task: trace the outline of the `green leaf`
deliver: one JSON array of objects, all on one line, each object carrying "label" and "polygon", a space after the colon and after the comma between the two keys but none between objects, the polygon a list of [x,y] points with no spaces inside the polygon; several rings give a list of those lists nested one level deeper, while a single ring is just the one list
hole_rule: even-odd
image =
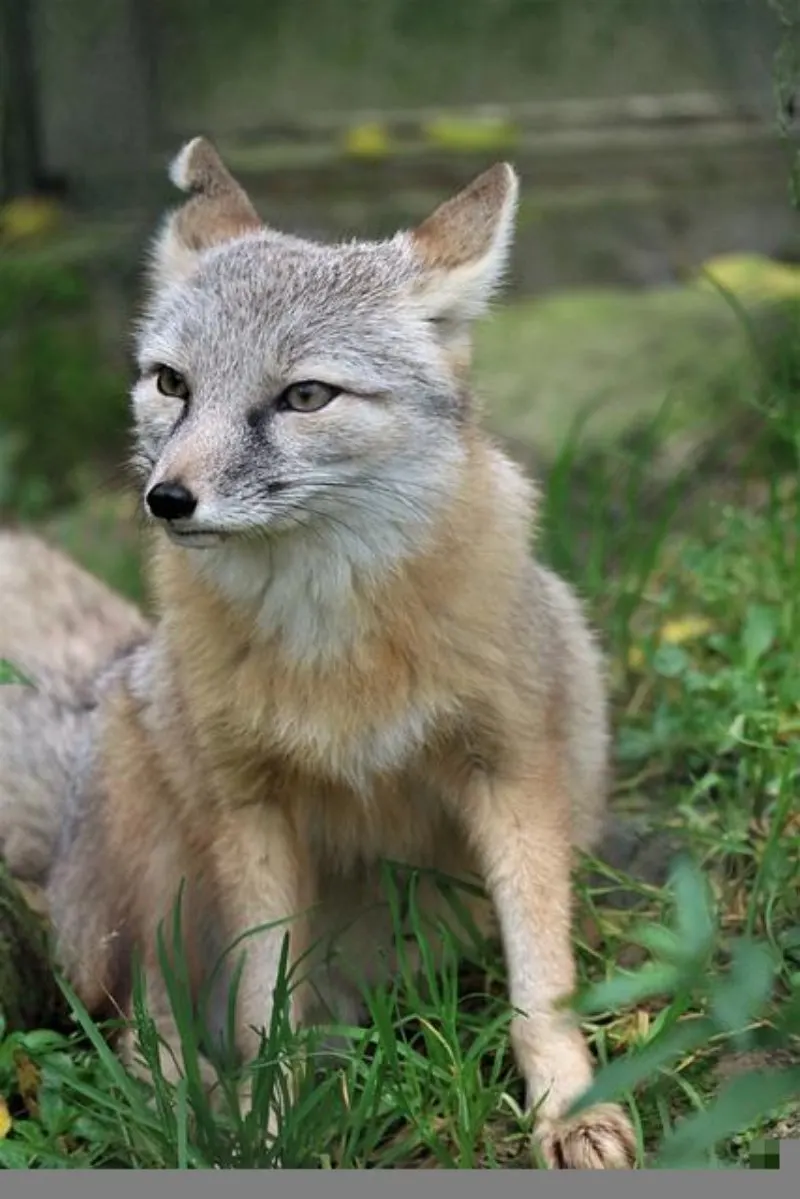
[{"label": "green leaf", "polygon": [[755,666],[772,645],[776,637],[778,625],[777,614],[774,609],[761,605],[751,605],[747,610],[742,637],[746,665],[750,670]]},{"label": "green leaf", "polygon": [[63,1035],[47,1029],[35,1029],[20,1035],[20,1047],[33,1055],[41,1055],[63,1047],[68,1043]]},{"label": "green leaf", "polygon": [[669,994],[674,990],[679,976],[672,965],[649,964],[633,974],[619,973],[594,985],[585,992],[575,1004],[576,1010],[583,1014],[596,1014],[634,1005],[655,996]]},{"label": "green leaf", "polygon": [[800,925],[796,925],[784,931],[778,938],[779,943],[785,951],[800,948]]},{"label": "green leaf", "polygon": [[645,1080],[651,1080],[655,1073],[708,1041],[714,1032],[712,1022],[704,1017],[678,1023],[665,1035],[651,1042],[642,1049],[610,1062],[599,1071],[590,1087],[573,1106],[572,1111],[576,1113],[598,1103],[614,1100],[631,1091]]},{"label": "green leaf", "polygon": [[28,679],[11,663],[4,659],[0,658],[0,685],[15,684],[32,685]]},{"label": "green leaf", "polygon": [[695,1168],[703,1165],[706,1154],[722,1140],[744,1130],[772,1113],[784,1103],[800,1094],[800,1067],[773,1073],[749,1072],[736,1078],[723,1089],[707,1109],[684,1120],[673,1133],[667,1135],[662,1143],[661,1150],[654,1164],[654,1168]]},{"label": "green leaf", "polygon": [[649,950],[655,956],[669,963],[682,963],[686,957],[685,947],[675,931],[660,925],[650,924],[644,926],[629,938],[634,942]]},{"label": "green leaf", "polygon": [[705,959],[714,942],[714,927],[710,894],[705,876],[691,860],[682,857],[674,866],[671,877],[671,883],[675,898],[676,914],[676,932],[680,942],[685,946],[686,956],[693,959]]},{"label": "green leaf", "polygon": [[774,961],[767,946],[742,940],[732,946],[732,964],[728,975],[716,983],[711,993],[713,1019],[729,1032],[741,1031],[756,1014],[763,1009],[771,993],[774,976]]},{"label": "green leaf", "polygon": [[727,728],[725,735],[720,746],[720,752],[726,753],[738,746],[744,737],[747,723],[747,717],[744,713],[739,712]]},{"label": "green leaf", "polygon": [[657,673],[666,678],[677,678],[684,674],[691,662],[689,655],[682,647],[668,643],[659,646],[653,656],[653,667]]},{"label": "green leaf", "polygon": [[787,1002],[782,1005],[776,1026],[784,1037],[795,1036],[800,1036],[800,984],[795,983],[793,992]]}]

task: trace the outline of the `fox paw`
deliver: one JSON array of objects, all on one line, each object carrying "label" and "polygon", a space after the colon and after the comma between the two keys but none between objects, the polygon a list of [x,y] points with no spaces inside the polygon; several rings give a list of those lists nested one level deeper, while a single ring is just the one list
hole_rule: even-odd
[{"label": "fox paw", "polygon": [[636,1140],[629,1119],[620,1107],[614,1104],[602,1104],[572,1118],[541,1121],[535,1135],[541,1154],[550,1169],[633,1169],[636,1161]]}]

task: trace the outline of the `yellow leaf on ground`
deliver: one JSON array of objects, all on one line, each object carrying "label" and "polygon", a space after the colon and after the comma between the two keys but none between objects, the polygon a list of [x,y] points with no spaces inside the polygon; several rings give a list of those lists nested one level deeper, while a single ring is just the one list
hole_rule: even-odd
[{"label": "yellow leaf on ground", "polygon": [[696,616],[688,616],[683,618],[667,622],[662,627],[660,633],[660,640],[665,643],[672,644],[680,644],[704,635],[713,630],[713,625],[707,618]]},{"label": "yellow leaf on ground", "polygon": [[800,270],[795,266],[778,262],[757,254],[732,254],[719,256],[708,261],[703,266],[699,281],[701,286],[707,287],[716,285],[742,299],[760,299],[800,297]]},{"label": "yellow leaf on ground", "polygon": [[61,210],[58,204],[46,198],[32,196],[19,198],[9,201],[0,211],[0,229],[4,238],[13,241],[20,241],[51,233],[61,224]]},{"label": "yellow leaf on ground", "polygon": [[795,739],[800,732],[800,719],[796,716],[779,716],[776,734],[777,739],[782,740]]},{"label": "yellow leaf on ground", "polygon": [[27,1055],[20,1051],[15,1056],[15,1063],[18,1089],[28,1114],[35,1117],[39,1115],[38,1093],[41,1082],[41,1077],[39,1069],[33,1061]]},{"label": "yellow leaf on ground", "polygon": [[12,1127],[12,1120],[5,1099],[0,1095],[0,1140],[4,1139],[8,1134]]},{"label": "yellow leaf on ground", "polygon": [[508,148],[518,140],[516,128],[507,120],[490,118],[474,119],[451,117],[442,117],[427,122],[423,128],[426,139],[444,147],[456,150],[487,150]]},{"label": "yellow leaf on ground", "polygon": [[643,667],[645,660],[644,654],[640,647],[636,646],[632,646],[629,651],[628,656],[628,664],[631,669],[637,670]]},{"label": "yellow leaf on ground", "polygon": [[388,153],[390,148],[388,132],[384,126],[376,122],[370,122],[349,128],[345,136],[344,145],[348,154],[358,157],[381,157]]},{"label": "yellow leaf on ground", "polygon": [[[660,628],[658,636],[659,643],[677,645],[692,640],[712,631],[714,626],[711,621],[704,617],[691,615],[678,619],[668,621]],[[629,650],[627,659],[629,668],[635,670],[641,670],[645,663],[645,656],[643,650],[638,646],[634,645]]]}]

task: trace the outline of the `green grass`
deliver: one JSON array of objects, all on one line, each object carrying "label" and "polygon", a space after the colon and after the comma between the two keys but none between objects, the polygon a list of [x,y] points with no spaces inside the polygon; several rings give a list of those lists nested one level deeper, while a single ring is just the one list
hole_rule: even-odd
[{"label": "green grass", "polygon": [[[800,490],[796,481],[800,432],[792,383],[795,346],[776,356],[758,328],[745,369],[734,364],[716,458],[701,471],[685,458],[654,489],[652,468],[675,429],[671,410],[655,403],[660,360],[643,361],[619,310],[618,350],[599,398],[614,394],[613,369],[622,387],[652,368],[651,423],[637,438],[567,436],[549,467],[541,514],[543,555],[579,585],[609,649],[615,724],[615,813],[641,830],[641,852],[618,867],[588,859],[577,874],[575,930],[580,982],[576,1005],[600,1065],[590,1098],[618,1098],[630,1108],[647,1166],[740,1167],[763,1160],[764,1142],[800,1129],[800,671]],[[510,1059],[503,964],[497,946],[464,945],[462,964],[448,937],[443,973],[401,971],[391,988],[369,994],[366,1027],[340,1030],[343,1048],[323,1061],[316,1034],[290,1031],[282,1002],[258,1063],[255,1111],[245,1120],[237,1108],[234,1070],[220,1063],[220,1102],[213,1110],[192,1069],[201,1035],[177,974],[169,979],[189,1067],[185,1082],[173,1089],[157,1076],[154,1094],[125,1074],[96,1026],[73,1000],[74,1029],[7,1033],[0,1041],[0,1088],[13,1122],[0,1144],[0,1165],[34,1167],[208,1168],[213,1166],[323,1168],[515,1168],[533,1164],[519,1078]],[[99,501],[59,517],[50,529],[83,560],[132,593],[139,586],[131,543],[118,541],[119,509]],[[522,377],[546,358],[555,377],[573,366],[555,338],[530,344],[521,322],[514,369],[498,388],[524,421]],[[266,1111],[284,1085],[278,1061],[293,1063],[299,1092],[286,1107],[279,1144],[266,1143]],[[721,395],[687,361],[686,389],[712,408]],[[136,1017],[143,1053],[155,1065],[155,1031],[142,1002]],[[742,414],[757,422],[758,436],[744,446],[737,439]],[[669,301],[656,296],[647,319],[659,326]]]},{"label": "green grass", "polygon": [[576,418],[584,414],[583,449],[607,450],[632,431],[652,423],[667,401],[671,408],[660,451],[678,447],[682,458],[724,431],[768,377],[784,387],[787,372],[800,361],[796,335],[800,300],[788,297],[742,302],[713,288],[690,284],[636,293],[620,289],[578,289],[503,307],[478,330],[476,358],[478,386],[485,399],[488,424],[519,447],[548,462],[558,456]]}]

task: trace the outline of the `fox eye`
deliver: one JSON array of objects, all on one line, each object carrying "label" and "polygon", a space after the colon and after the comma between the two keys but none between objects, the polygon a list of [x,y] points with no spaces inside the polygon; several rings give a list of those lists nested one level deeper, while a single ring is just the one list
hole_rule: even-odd
[{"label": "fox eye", "polygon": [[184,401],[189,399],[189,386],[183,376],[173,369],[167,366],[160,366],[156,375],[156,384],[159,392],[165,396],[177,398]]},{"label": "fox eye", "polygon": [[341,389],[318,381],[303,381],[292,385],[285,390],[278,399],[278,407],[285,410],[289,410],[301,413],[313,413],[323,408],[341,393]]}]

